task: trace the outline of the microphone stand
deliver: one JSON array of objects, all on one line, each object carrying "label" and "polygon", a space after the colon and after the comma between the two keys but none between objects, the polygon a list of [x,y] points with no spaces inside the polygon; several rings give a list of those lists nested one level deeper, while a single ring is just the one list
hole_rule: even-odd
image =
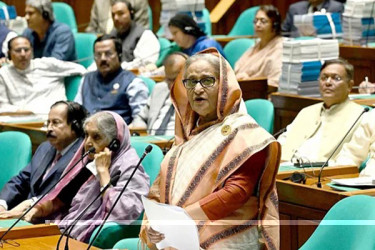
[{"label": "microphone stand", "polygon": [[[49,188],[46,193],[45,193],[31,206],[11,225],[8,229],[0,238],[0,242],[2,241],[5,236],[6,235],[10,232],[17,223],[33,208],[57,185],[54,185]],[[60,182],[73,168],[89,154],[95,152],[95,148],[93,147],[92,147],[85,153],[83,155],[65,174],[56,182],[56,184]]]},{"label": "microphone stand", "polygon": [[111,208],[108,212],[101,224],[99,228],[94,237],[90,243],[87,249],[88,250],[89,250],[95,241],[103,227],[105,222],[107,221],[111,213],[116,205],[120,199],[125,190],[136,171],[147,154],[151,152],[152,148],[152,146],[150,145],[148,145],[145,150],[145,151],[133,171],[123,188],[120,192],[116,199]]},{"label": "microphone stand", "polygon": [[69,242],[69,237],[74,227],[77,223],[96,200],[98,200],[101,195],[104,194],[107,189],[111,186],[115,186],[120,177],[120,175],[121,173],[120,170],[116,171],[114,175],[111,179],[109,183],[105,185],[105,186],[99,193],[91,202],[91,203],[86,206],[77,217],[73,222],[73,223],[66,228],[63,232],[58,241],[56,248],[56,250],[58,250],[62,239],[63,237],[66,233],[69,230],[65,244],[65,249],[69,249],[68,240]]},{"label": "microphone stand", "polygon": [[366,107],[364,109],[352,125],[342,139],[331,154],[323,164],[320,169],[320,171],[318,177],[318,181],[317,186],[318,188],[322,188],[321,179],[322,172],[325,166],[327,166],[329,161],[333,156],[345,139],[350,132],[361,117],[363,114],[369,111],[369,109],[370,108]]}]

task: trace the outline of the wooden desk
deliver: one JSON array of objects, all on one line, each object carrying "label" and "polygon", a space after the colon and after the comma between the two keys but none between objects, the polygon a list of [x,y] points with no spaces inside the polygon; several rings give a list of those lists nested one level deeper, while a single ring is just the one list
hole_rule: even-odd
[{"label": "wooden desk", "polygon": [[[7,235],[5,235],[4,239],[15,239],[28,238],[46,236],[56,235],[60,235],[60,231],[56,225],[36,224],[38,225],[17,226],[12,229]],[[4,228],[0,228],[0,236],[1,236],[7,231],[9,227],[2,227]]]},{"label": "wooden desk", "polygon": [[[23,132],[29,135],[32,143],[33,154],[38,146],[43,142],[47,140],[46,135],[46,129],[42,128],[43,123],[40,123],[39,126],[34,123],[14,124],[0,123],[0,132],[7,131],[18,131]],[[145,136],[145,130],[140,130],[136,129],[134,130],[130,130],[130,133],[137,132],[142,136],[132,136],[130,140],[142,141],[155,144],[159,146],[160,148],[165,149],[169,149],[172,145],[174,141],[172,136]]]},{"label": "wooden desk", "polygon": [[[298,95],[276,92],[270,94],[270,99],[274,106],[275,111],[274,130],[276,132],[290,124],[301,110],[306,107],[322,101],[322,98],[316,98],[300,96]],[[374,107],[375,103],[375,99],[358,99],[353,101],[361,105],[365,105],[369,106]]]},{"label": "wooden desk", "polygon": [[254,78],[243,80],[239,80],[238,82],[240,86],[242,93],[242,97],[244,101],[251,99],[261,98],[262,99],[268,99],[268,94],[277,91],[277,88],[272,86],[268,86],[266,77],[256,77],[258,78]]},{"label": "wooden desk", "polygon": [[358,46],[340,45],[339,48],[339,55],[349,61],[354,67],[354,82],[355,86],[359,85],[364,80],[366,76],[368,77],[370,82],[375,82],[375,48],[362,47]]},{"label": "wooden desk", "polygon": [[[61,235],[55,235],[51,236],[48,236],[29,238],[14,239],[13,241],[19,244],[18,248],[9,244],[3,244],[3,249],[23,249],[28,250],[32,249],[39,250],[55,250],[57,245],[58,240],[60,236]],[[69,239],[69,249],[85,249],[89,246],[87,244],[73,239]],[[59,250],[60,249],[64,249],[66,238],[67,237],[64,237],[60,244]],[[100,248],[92,247],[89,249],[98,249]]]},{"label": "wooden desk", "polygon": [[[294,183],[288,180],[282,180],[296,171],[282,172],[277,175],[276,185],[279,198],[280,228],[281,250],[296,249],[302,246],[305,241],[309,238],[319,223],[331,207],[340,200],[349,196],[361,194],[375,196],[375,189],[369,189],[349,192],[337,191],[323,184],[330,182],[330,178],[348,178],[358,176],[358,167],[344,166],[342,167],[328,167],[323,170],[322,179],[323,188],[316,187],[317,179],[319,172],[319,168],[310,169],[306,169],[307,179],[306,184]],[[298,171],[303,173],[303,170]]]}]

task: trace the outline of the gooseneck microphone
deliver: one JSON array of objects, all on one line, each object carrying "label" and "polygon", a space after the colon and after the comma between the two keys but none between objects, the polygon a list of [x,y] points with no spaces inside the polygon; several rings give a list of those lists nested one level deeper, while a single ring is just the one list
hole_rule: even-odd
[{"label": "gooseneck microphone", "polygon": [[331,154],[323,164],[320,169],[319,175],[318,176],[318,180],[317,187],[321,188],[322,186],[321,182],[321,178],[322,172],[325,166],[327,166],[329,161],[333,156],[345,139],[350,132],[359,120],[363,114],[369,111],[370,110],[369,107],[365,107],[364,109],[352,125],[342,139]]},{"label": "gooseneck microphone", "polygon": [[70,235],[74,227],[77,223],[91,206],[97,200],[105,193],[108,188],[112,186],[116,186],[117,183],[120,177],[121,172],[122,171],[118,170],[113,174],[113,177],[111,178],[109,183],[104,186],[96,197],[92,200],[90,204],[87,205],[79,214],[73,222],[72,224],[67,227],[66,228],[61,235],[58,241],[56,248],[56,250],[58,250],[62,239],[67,232],[67,238],[65,243],[65,247],[64,249],[68,250],[69,248],[68,241],[70,237]]},{"label": "gooseneck microphone", "polygon": [[0,243],[3,239],[20,220],[24,218],[24,216],[42,200],[64,177],[71,172],[72,169],[89,154],[95,152],[95,148],[94,147],[90,147],[88,151],[83,154],[80,158],[67,172],[62,175],[56,183],[56,184],[52,186],[48,189],[46,193],[45,193],[33,204],[11,225],[8,229],[0,238]]},{"label": "gooseneck microphone", "polygon": [[275,138],[281,134],[285,132],[286,132],[287,129],[285,128],[283,128],[281,129],[272,135],[274,138]]},{"label": "gooseneck microphone", "polygon": [[95,241],[103,227],[105,222],[107,221],[111,213],[116,205],[120,199],[122,195],[126,189],[130,181],[134,175],[141,163],[144,159],[146,155],[152,151],[152,146],[150,145],[148,145],[145,150],[145,151],[137,164],[134,169],[132,173],[125,184],[123,188],[118,195],[115,201],[105,217],[95,235],[89,245],[87,249],[88,250],[89,250]]}]

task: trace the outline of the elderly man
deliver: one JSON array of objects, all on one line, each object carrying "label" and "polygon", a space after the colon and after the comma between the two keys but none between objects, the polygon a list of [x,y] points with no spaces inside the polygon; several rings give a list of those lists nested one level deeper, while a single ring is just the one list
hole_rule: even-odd
[{"label": "elderly man", "polygon": [[133,128],[148,129],[148,134],[155,135],[174,135],[174,127],[175,123],[174,114],[174,108],[170,96],[170,89],[179,73],[185,64],[187,57],[187,55],[180,52],[174,52],[165,59],[163,63],[166,78],[164,82],[156,84],[148,101],[147,105],[145,105],[139,114],[135,118],[129,128]]},{"label": "elderly man", "polygon": [[[304,108],[287,128],[286,132],[281,135],[278,139],[282,146],[282,160],[286,161],[290,161],[294,158],[299,159],[305,162],[325,162],[364,109],[359,105],[352,102],[347,98],[353,85],[353,66],[343,59],[328,60],[322,66],[319,79],[320,83],[320,91],[323,102]],[[359,122],[358,122],[345,139],[345,142],[349,141]],[[337,150],[333,158],[334,160],[340,150]]]},{"label": "elderly man", "polygon": [[285,19],[282,25],[282,32],[288,33],[286,35],[293,37],[299,36],[298,30],[294,25],[294,21],[293,19],[295,15],[301,15],[315,12],[324,10],[331,13],[336,12],[342,13],[344,10],[344,5],[341,3],[334,0],[309,0],[307,1],[300,1],[296,3],[290,5],[290,6]]},{"label": "elderly man", "polygon": [[122,69],[120,63],[121,52],[122,46],[119,40],[109,35],[105,35],[96,39],[94,43],[94,52],[95,62],[98,70],[88,73],[84,78],[79,88],[75,101],[84,105],[87,110],[92,114],[102,110],[110,110],[115,112],[122,116],[126,123],[130,124],[134,118],[140,111],[147,102],[148,94],[148,89],[146,85],[141,79],[136,77],[133,73]]},{"label": "elderly man", "polygon": [[121,63],[122,68],[127,69],[138,68],[150,64],[155,64],[159,56],[160,46],[158,39],[151,30],[146,30],[140,25],[133,21],[134,17],[134,11],[130,2],[123,0],[115,0],[112,5],[111,11],[114,24],[114,29],[109,33],[122,41],[122,54],[121,58],[122,64]]},{"label": "elderly man", "polygon": [[30,111],[41,114],[47,114],[51,105],[58,100],[66,100],[65,92],[64,77],[74,75],[83,74],[87,71],[84,67],[76,63],[61,61],[54,58],[42,58],[32,59],[33,53],[30,41],[26,37],[18,36],[8,42],[9,50],[9,57],[12,62],[11,64],[4,66],[0,69],[0,111],[6,112],[23,111]]},{"label": "elderly man", "polygon": [[[55,186],[61,175],[83,141],[83,122],[86,117],[86,110],[80,105],[73,102],[59,101],[52,105],[48,116],[47,125],[47,141],[41,144],[36,151],[30,163],[16,176],[11,179],[3,188],[0,193],[0,218],[5,217],[13,217],[20,214],[26,209],[39,197],[47,192],[51,187]],[[7,208],[11,211],[4,212]]]},{"label": "elderly man", "polygon": [[27,0],[26,2],[25,17],[29,27],[24,31],[23,35],[27,37],[31,41],[34,51],[34,58],[49,57],[54,57],[60,60],[68,61],[72,61],[76,59],[75,47],[75,43],[72,31],[70,29],[66,24],[59,23],[55,21],[51,2],[50,0]]}]

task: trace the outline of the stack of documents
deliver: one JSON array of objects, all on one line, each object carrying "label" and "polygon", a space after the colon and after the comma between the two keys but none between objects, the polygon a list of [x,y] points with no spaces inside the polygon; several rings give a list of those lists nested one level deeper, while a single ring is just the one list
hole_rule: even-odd
[{"label": "stack of documents", "polygon": [[320,96],[319,87],[319,83],[318,79],[320,71],[321,65],[321,61],[308,61],[310,62],[292,63],[283,63],[282,68],[282,74],[279,87],[280,92],[297,94],[307,96]]},{"label": "stack of documents", "polygon": [[300,36],[315,36],[321,38],[333,38],[333,39],[342,37],[341,17],[339,13],[327,13],[318,12],[311,14],[313,13],[302,15],[294,15],[294,25],[298,28]]},{"label": "stack of documents", "polygon": [[322,63],[321,61],[338,58],[339,52],[339,47],[337,39],[329,39],[325,40],[317,38],[305,40],[300,39],[296,39],[289,39],[284,41],[283,48],[283,58],[282,73],[279,86],[279,91],[282,92],[314,97],[320,96],[319,87],[319,82],[318,80]]},{"label": "stack of documents", "polygon": [[342,23],[343,29],[343,39],[344,43],[352,45],[363,45],[369,42],[375,42],[375,28],[374,24],[375,10],[375,0],[364,0],[360,1],[356,0],[348,0],[345,6]]}]

